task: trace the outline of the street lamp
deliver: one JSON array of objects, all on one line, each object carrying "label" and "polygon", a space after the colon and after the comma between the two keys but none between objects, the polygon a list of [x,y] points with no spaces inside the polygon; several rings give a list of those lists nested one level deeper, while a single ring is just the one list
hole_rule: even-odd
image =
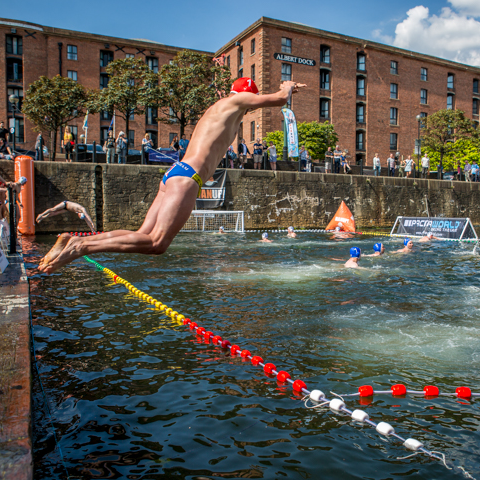
[{"label": "street lamp", "polygon": [[16,126],[15,119],[15,114],[17,110],[20,113],[17,106],[19,102],[19,98],[17,95],[13,94],[9,96],[9,102],[10,102],[12,106],[13,118],[13,152],[15,152],[15,133],[16,135],[15,128],[15,124]]},{"label": "street lamp", "polygon": [[418,133],[415,148],[416,146],[417,160],[417,165],[415,166],[414,173],[414,179],[416,176],[417,172],[417,168],[420,168],[421,145],[420,129],[421,125],[422,117],[420,114],[416,116],[416,118],[418,126]]}]

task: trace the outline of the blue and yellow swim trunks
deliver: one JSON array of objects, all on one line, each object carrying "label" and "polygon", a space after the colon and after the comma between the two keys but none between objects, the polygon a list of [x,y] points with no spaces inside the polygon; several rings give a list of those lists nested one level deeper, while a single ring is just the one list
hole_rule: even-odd
[{"label": "blue and yellow swim trunks", "polygon": [[192,178],[199,186],[198,198],[200,196],[201,190],[203,183],[201,178],[191,166],[185,163],[181,162],[176,162],[164,175],[162,180],[165,185],[166,181],[170,178],[177,176]]}]

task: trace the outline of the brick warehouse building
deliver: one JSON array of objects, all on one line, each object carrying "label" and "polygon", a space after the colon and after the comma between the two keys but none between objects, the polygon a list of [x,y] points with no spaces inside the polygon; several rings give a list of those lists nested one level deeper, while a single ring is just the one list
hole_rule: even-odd
[{"label": "brick warehouse building", "polygon": [[[412,153],[418,133],[417,115],[425,116],[443,108],[455,108],[463,110],[478,125],[480,68],[474,67],[373,42],[324,31],[303,25],[262,17],[215,53],[216,57],[223,55],[234,76],[251,76],[263,94],[275,92],[283,79],[307,84],[308,88],[293,97],[291,106],[299,121],[329,121],[335,125],[341,147],[348,150],[353,160],[365,159],[369,165],[374,154],[378,152],[383,163],[391,152]],[[12,118],[13,114],[7,98],[14,92],[21,98],[31,83],[41,75],[53,76],[59,73],[74,78],[90,89],[106,86],[105,66],[110,60],[132,56],[145,59],[154,71],[172,58],[182,49],[144,40],[128,40],[48,27],[16,20],[0,19],[0,67],[6,74],[5,82],[0,82],[0,119]],[[283,127],[280,109],[263,109],[247,113],[239,133],[251,148],[255,138]],[[156,144],[167,146],[173,134],[179,131],[176,125],[156,124],[154,110],[143,116],[136,116],[131,123],[130,137],[138,148],[146,131],[151,133]],[[110,117],[101,114],[89,117],[88,140],[102,142],[110,124]],[[17,140],[20,145],[31,149],[36,135],[28,121],[22,126],[23,116],[16,114]],[[83,117],[71,123],[76,133],[80,134]],[[117,116],[116,131],[125,126]]]}]

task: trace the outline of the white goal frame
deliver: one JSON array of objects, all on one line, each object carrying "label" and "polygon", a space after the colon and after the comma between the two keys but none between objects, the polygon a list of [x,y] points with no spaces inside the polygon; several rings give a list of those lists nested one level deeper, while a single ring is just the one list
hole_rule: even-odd
[{"label": "white goal frame", "polygon": [[244,211],[225,211],[203,210],[193,210],[189,218],[180,232],[217,232],[222,225],[225,232],[229,232],[244,233]]}]

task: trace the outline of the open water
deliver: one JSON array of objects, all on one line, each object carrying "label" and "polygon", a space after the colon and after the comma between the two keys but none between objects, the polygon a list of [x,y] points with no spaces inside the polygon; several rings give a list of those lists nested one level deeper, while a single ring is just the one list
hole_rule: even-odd
[{"label": "open water", "polygon": [[[195,337],[187,327],[177,325],[81,259],[51,276],[39,275],[33,266],[55,241],[55,237],[38,237],[25,254],[30,270],[32,312],[38,365],[51,412],[53,424],[70,477],[86,479],[254,478],[277,479],[440,479],[469,478],[459,467],[480,480],[479,434],[480,399],[471,401],[454,398],[375,395],[368,405],[361,405],[358,398],[345,398],[347,407],[365,409],[373,420],[390,422],[400,436],[418,438],[428,449],[443,452],[451,469],[423,455],[399,459],[410,454],[398,441],[380,436],[370,427],[352,423],[349,418],[324,409],[307,410],[289,386],[281,385],[251,364]],[[341,394],[355,393],[360,385],[369,384],[379,391],[399,382],[416,391],[432,383],[446,393],[464,385],[479,393],[480,338],[480,257],[471,254],[474,247],[444,242],[416,244],[414,254],[391,254],[403,245],[400,239],[383,238],[388,253],[380,258],[362,258],[363,271],[346,270],[335,258],[347,259],[349,247],[356,245],[371,254],[375,237],[337,241],[321,233],[299,233],[297,239],[287,239],[284,233],[270,234],[273,244],[258,243],[260,234],[180,234],[165,255],[159,257],[113,254],[96,254],[93,258],[142,290],[210,330],[306,382],[308,388]],[[34,380],[35,479],[67,478],[36,374]]]}]

